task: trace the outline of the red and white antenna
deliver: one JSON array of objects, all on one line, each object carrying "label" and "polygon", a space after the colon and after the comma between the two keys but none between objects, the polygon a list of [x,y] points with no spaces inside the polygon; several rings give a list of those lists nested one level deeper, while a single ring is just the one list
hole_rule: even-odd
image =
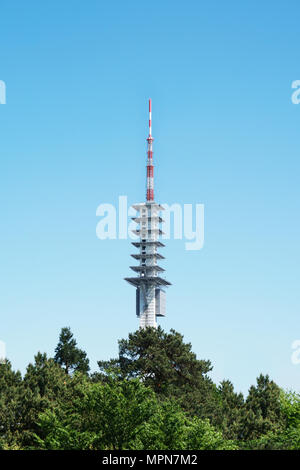
[{"label": "red and white antenna", "polygon": [[148,142],[147,149],[147,201],[154,201],[154,177],[153,156],[152,145],[154,138],[153,140],[152,133],[152,112],[151,99],[149,99],[149,135],[147,139],[147,144]]}]

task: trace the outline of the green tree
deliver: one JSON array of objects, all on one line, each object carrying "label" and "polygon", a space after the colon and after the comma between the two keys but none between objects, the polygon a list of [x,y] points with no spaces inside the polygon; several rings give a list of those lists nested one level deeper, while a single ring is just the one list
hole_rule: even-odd
[{"label": "green tree", "polygon": [[141,329],[130,335],[128,339],[119,340],[119,358],[108,361],[99,361],[98,364],[102,373],[102,381],[108,371],[114,370],[119,371],[122,378],[133,378],[137,377],[154,390],[157,395],[163,399],[167,397],[173,397],[180,403],[184,410],[192,415],[196,414],[200,417],[214,417],[218,406],[218,394],[215,386],[207,374],[212,370],[210,361],[198,360],[196,356],[191,349],[191,343],[183,343],[183,336],[174,330],[167,333],[159,327],[157,329],[149,328]]},{"label": "green tree", "polygon": [[257,449],[288,450],[296,450],[300,449],[300,395],[294,392],[287,392],[281,391],[280,397],[281,409],[285,424],[284,429],[280,429],[277,432],[271,431],[264,435],[260,438],[251,442],[251,448]]},{"label": "green tree", "polygon": [[122,450],[134,449],[161,450],[202,449],[233,449],[237,447],[230,441],[225,441],[220,433],[211,426],[208,421],[197,418],[189,418],[174,401],[166,400],[158,400],[153,390],[145,385],[138,379],[121,379],[109,376],[106,383],[93,383],[82,377],[73,400],[65,401],[62,405],[51,410],[47,410],[39,416],[40,431],[36,438],[39,448],[57,450],[65,449]]},{"label": "green tree", "polygon": [[281,391],[280,397],[281,409],[284,416],[285,421],[287,428],[300,428],[300,394],[292,391],[285,392]]},{"label": "green tree", "polygon": [[218,388],[218,390],[221,402],[219,415],[215,419],[216,424],[223,434],[224,438],[229,439],[234,439],[236,440],[240,438],[242,434],[242,429],[243,425],[242,420],[242,414],[244,406],[244,397],[240,392],[239,394],[234,391],[234,387],[232,383],[228,381],[222,381]]},{"label": "green tree", "polygon": [[184,449],[186,444],[185,433],[188,421],[188,419],[181,408],[175,400],[158,400],[156,396],[157,407],[154,414],[142,428],[131,445],[133,449],[141,450],[145,449],[150,450],[180,450]]},{"label": "green tree", "polygon": [[89,377],[87,355],[78,348],[69,328],[63,328],[56,351],[56,359],[49,359],[46,354],[38,353],[28,366],[23,380],[19,372],[14,372],[8,360],[0,364],[0,449],[92,449],[207,450],[262,449],[300,449],[300,395],[292,392],[284,392],[267,376],[260,375],[245,400],[242,395],[235,392],[231,382],[223,381],[217,388],[208,376],[211,369],[210,362],[197,359],[189,344],[184,343],[182,335],[172,330],[168,334],[160,328],[140,330],[130,335],[128,339],[119,341],[119,358],[112,360],[99,362],[101,372]]},{"label": "green tree", "polygon": [[243,411],[242,416],[242,433],[241,438],[245,441],[249,441],[257,439],[270,432],[277,433],[281,431],[284,427],[284,417],[281,406],[280,398],[281,390],[272,380],[270,380],[268,375],[264,376],[261,374],[257,379],[257,385],[250,387]]},{"label": "green tree", "polygon": [[34,434],[39,432],[38,421],[38,417],[41,412],[54,409],[65,401],[69,401],[72,391],[72,387],[78,379],[71,381],[70,377],[66,375],[63,369],[51,359],[47,358],[46,354],[38,353],[35,357],[34,363],[28,365],[23,381],[23,390],[21,400],[22,401],[20,426],[21,430],[21,444],[25,447],[34,447],[35,443]]},{"label": "green tree", "polygon": [[203,420],[197,417],[188,417],[174,400],[159,401],[159,407],[156,413],[152,418],[142,429],[135,442],[136,449],[159,450],[235,450],[239,447],[232,441],[224,439],[221,432],[216,430],[210,423],[208,419]]},{"label": "green tree", "polygon": [[55,350],[55,354],[54,358],[55,362],[64,368],[67,374],[71,373],[75,371],[86,373],[89,371],[89,360],[85,352],[77,347],[77,343],[69,327],[64,327],[61,331],[58,344]]},{"label": "green tree", "polygon": [[225,440],[221,432],[216,430],[210,423],[208,419],[202,420],[195,416],[190,422],[186,430],[186,444],[185,449],[190,450],[237,450],[238,448],[237,444],[231,440]]},{"label": "green tree", "polygon": [[12,370],[10,361],[6,360],[0,364],[0,448],[18,448],[18,439],[20,432],[20,424],[21,416],[23,387],[21,374]]},{"label": "green tree", "polygon": [[88,449],[129,449],[135,446],[135,440],[147,422],[151,421],[159,408],[154,392],[145,386],[137,379],[120,381],[111,377],[106,384],[92,383],[86,379],[81,381],[77,388],[79,393],[74,399],[64,403],[59,409],[48,411],[40,415],[39,424],[41,431],[37,438],[41,448],[54,449],[75,449],[79,448]]}]

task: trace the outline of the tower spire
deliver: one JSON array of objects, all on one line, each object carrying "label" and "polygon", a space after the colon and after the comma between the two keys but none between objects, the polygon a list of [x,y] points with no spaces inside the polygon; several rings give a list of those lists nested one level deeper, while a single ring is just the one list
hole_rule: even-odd
[{"label": "tower spire", "polygon": [[152,118],[151,113],[152,115],[151,105],[152,107],[151,97],[149,100],[149,137],[151,137],[152,131],[152,124],[151,122]]},{"label": "tower spire", "polygon": [[160,225],[163,221],[159,213],[165,208],[154,202],[153,163],[153,156],[152,145],[153,141],[152,132],[151,99],[149,99],[149,135],[147,139],[147,187],[146,202],[136,204],[132,206],[137,212],[136,216],[131,219],[137,223],[137,228],[133,230],[133,233],[138,236],[139,240],[131,243],[140,250],[131,256],[140,263],[129,267],[136,273],[136,277],[126,277],[125,280],[136,288],[136,313],[140,320],[140,328],[152,327],[157,328],[157,317],[165,317],[165,300],[166,296],[164,288],[171,284],[161,275],[165,270],[157,264],[160,260],[165,258],[157,250],[165,245],[159,241],[159,237],[163,234]]},{"label": "tower spire", "polygon": [[153,140],[152,133],[152,106],[151,97],[149,100],[149,135],[147,139],[147,192],[146,197],[147,201],[154,201],[154,176],[153,155],[152,145],[154,138]]}]

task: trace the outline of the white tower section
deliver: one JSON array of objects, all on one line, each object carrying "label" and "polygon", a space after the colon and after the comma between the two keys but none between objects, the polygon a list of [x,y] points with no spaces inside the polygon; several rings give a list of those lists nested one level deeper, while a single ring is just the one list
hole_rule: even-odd
[{"label": "white tower section", "polygon": [[152,327],[157,328],[157,317],[161,316],[165,316],[165,292],[162,288],[171,285],[160,275],[165,270],[158,265],[158,259],[165,259],[158,251],[159,248],[164,246],[159,240],[159,236],[163,233],[160,228],[160,225],[163,220],[160,215],[163,207],[154,202],[153,154],[152,149],[152,145],[153,139],[151,133],[151,100],[149,100],[149,130],[147,158],[147,192],[146,196],[147,202],[138,204],[131,206],[139,213],[133,219],[137,224],[137,228],[133,232],[140,237],[138,241],[131,243],[140,250],[135,254],[130,255],[140,262],[138,265],[130,267],[138,276],[124,279],[136,288],[136,313],[140,320],[140,328]]}]

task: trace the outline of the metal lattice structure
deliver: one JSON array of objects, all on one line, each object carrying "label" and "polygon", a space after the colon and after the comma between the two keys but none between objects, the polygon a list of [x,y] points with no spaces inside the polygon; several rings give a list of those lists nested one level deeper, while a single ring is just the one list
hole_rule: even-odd
[{"label": "metal lattice structure", "polygon": [[159,236],[163,233],[160,227],[161,222],[164,222],[159,213],[165,208],[154,202],[154,177],[153,154],[152,146],[153,142],[152,132],[151,99],[149,101],[149,135],[147,139],[147,167],[146,190],[146,202],[131,206],[138,212],[138,216],[131,219],[137,223],[137,227],[133,232],[139,237],[139,241],[131,243],[140,251],[136,254],[131,254],[133,258],[139,261],[138,265],[129,267],[138,275],[124,279],[136,288],[136,313],[140,320],[140,327],[157,327],[157,317],[165,316],[165,303],[166,303],[164,287],[171,285],[162,275],[164,269],[158,265],[158,260],[165,259],[157,250],[165,245],[159,241]]}]

